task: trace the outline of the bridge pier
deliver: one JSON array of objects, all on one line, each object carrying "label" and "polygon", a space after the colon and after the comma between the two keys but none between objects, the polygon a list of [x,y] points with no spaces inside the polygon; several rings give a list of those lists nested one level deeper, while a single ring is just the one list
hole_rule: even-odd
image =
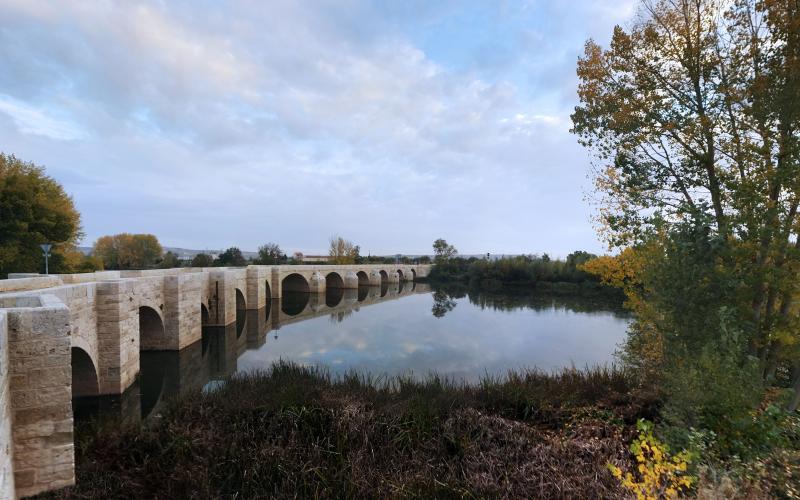
[{"label": "bridge pier", "polygon": [[51,294],[46,296],[9,299],[0,303],[1,307],[17,307],[7,311],[6,321],[0,320],[0,336],[4,344],[0,346],[3,358],[0,403],[1,424],[0,441],[3,445],[0,460],[0,492],[10,488],[13,494],[3,497],[27,496],[74,484],[74,458],[71,380],[72,375],[71,364],[69,313],[67,307]]},{"label": "bridge pier", "polygon": [[139,351],[140,347],[138,307],[133,300],[133,280],[116,280],[97,283],[96,291],[98,363],[97,369],[99,394],[120,394],[133,383],[139,370]]},{"label": "bridge pier", "polygon": [[312,294],[324,294],[326,291],[326,278],[321,273],[317,272],[313,272],[309,280],[309,289]]},{"label": "bridge pier", "polygon": [[359,283],[358,277],[355,271],[347,271],[343,277],[344,283],[344,289],[358,289]]},{"label": "bridge pier", "polygon": [[372,287],[378,287],[380,286],[382,282],[382,278],[381,274],[379,270],[372,270],[369,274],[369,285]]}]

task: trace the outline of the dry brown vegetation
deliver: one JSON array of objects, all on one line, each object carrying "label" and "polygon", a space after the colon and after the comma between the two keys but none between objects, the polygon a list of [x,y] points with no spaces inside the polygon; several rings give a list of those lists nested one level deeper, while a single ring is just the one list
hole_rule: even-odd
[{"label": "dry brown vegetation", "polygon": [[143,426],[121,430],[103,430],[78,444],[78,486],[49,495],[53,498],[131,498],[388,497],[524,497],[613,498],[625,495],[606,468],[607,462],[631,466],[627,446],[635,419],[652,415],[653,399],[641,395],[627,374],[618,370],[567,371],[553,375],[534,372],[513,374],[504,380],[487,380],[476,386],[459,385],[434,377],[420,383],[407,379],[376,381],[355,375],[334,379],[319,371],[290,365],[277,365],[270,372],[236,377],[212,394],[191,393],[159,418]]}]

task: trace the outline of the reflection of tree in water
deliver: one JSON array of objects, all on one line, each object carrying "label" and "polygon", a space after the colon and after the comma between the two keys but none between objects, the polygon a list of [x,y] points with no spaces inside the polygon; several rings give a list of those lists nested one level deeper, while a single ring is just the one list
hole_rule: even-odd
[{"label": "reflection of tree in water", "polygon": [[349,317],[353,314],[355,309],[349,309],[337,311],[330,313],[330,319],[331,323],[341,323],[345,319]]},{"label": "reflection of tree in water", "polygon": [[[470,289],[456,286],[437,288],[434,294],[434,305],[433,312],[435,316],[441,317],[455,306],[455,302],[450,299],[468,296],[470,303],[483,309],[490,308],[494,310],[509,311],[520,309],[531,309],[537,311],[561,309],[579,313],[610,312],[620,318],[626,318],[630,315],[624,308],[621,300],[613,295],[609,296],[596,293],[560,293],[544,290],[514,289],[496,290],[491,291]],[[447,301],[453,302],[452,307],[446,308]]]},{"label": "reflection of tree in water", "polygon": [[455,308],[457,304],[445,290],[436,290],[433,294],[434,303],[431,310],[433,316],[440,318]]}]

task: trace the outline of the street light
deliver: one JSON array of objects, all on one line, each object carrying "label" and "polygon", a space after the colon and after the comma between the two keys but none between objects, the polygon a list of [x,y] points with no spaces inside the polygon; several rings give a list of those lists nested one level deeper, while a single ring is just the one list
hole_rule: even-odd
[{"label": "street light", "polygon": [[50,249],[51,249],[53,245],[51,244],[41,244],[39,245],[43,252],[45,259],[45,264],[46,268],[45,270],[45,274],[49,274],[49,265],[48,261],[50,254]]}]

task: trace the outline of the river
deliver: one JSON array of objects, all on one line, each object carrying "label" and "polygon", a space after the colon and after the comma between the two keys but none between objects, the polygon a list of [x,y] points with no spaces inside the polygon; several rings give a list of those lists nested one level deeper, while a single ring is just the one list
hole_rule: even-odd
[{"label": "river", "polygon": [[500,293],[433,290],[427,284],[403,284],[354,290],[330,290],[325,295],[289,294],[258,311],[240,311],[237,322],[225,328],[203,327],[203,340],[180,351],[142,352],[140,379],[121,396],[75,400],[76,422],[100,415],[131,422],[151,416],[183,391],[201,388],[211,390],[231,374],[268,368],[278,360],[325,367],[335,375],[353,370],[379,377],[399,375],[425,377],[434,372],[458,381],[475,382],[486,376],[502,376],[510,370],[536,368],[547,371],[573,366],[581,368],[613,363],[615,351],[625,337],[629,316],[616,302],[593,297],[518,291]]}]

